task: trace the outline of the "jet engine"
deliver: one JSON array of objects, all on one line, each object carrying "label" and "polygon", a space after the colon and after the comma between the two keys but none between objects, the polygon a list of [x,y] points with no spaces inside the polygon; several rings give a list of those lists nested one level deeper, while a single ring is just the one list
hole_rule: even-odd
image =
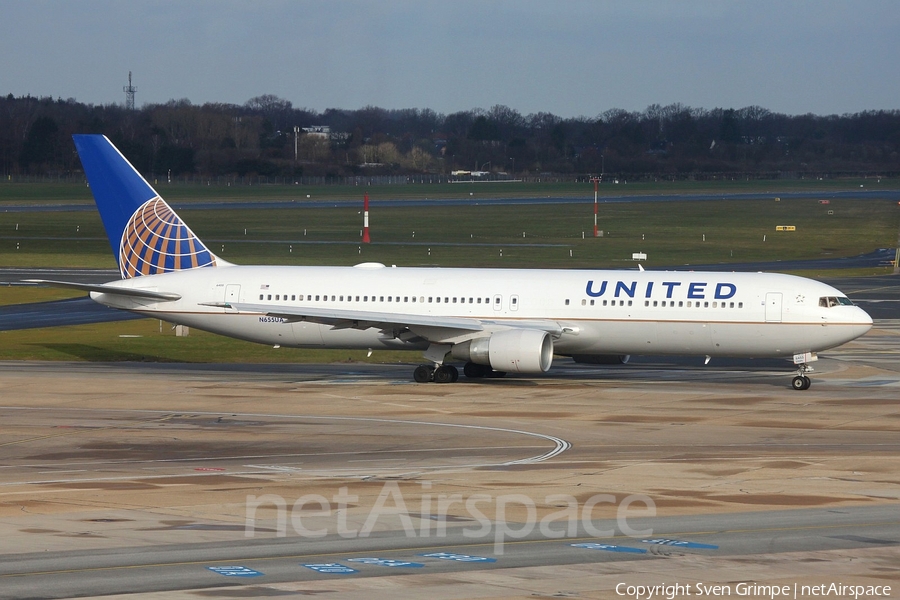
[{"label": "jet engine", "polygon": [[553,357],[553,343],[550,334],[544,331],[525,329],[513,329],[496,332],[488,337],[479,338],[455,345],[451,348],[451,355],[457,359],[488,366],[497,371],[527,373],[540,373],[549,370]]}]

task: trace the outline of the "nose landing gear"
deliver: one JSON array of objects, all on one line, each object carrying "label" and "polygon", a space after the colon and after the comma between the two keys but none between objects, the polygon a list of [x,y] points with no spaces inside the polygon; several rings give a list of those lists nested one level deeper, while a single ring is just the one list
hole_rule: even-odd
[{"label": "nose landing gear", "polygon": [[792,388],[799,391],[808,389],[811,385],[811,379],[806,376],[801,376],[797,375],[792,380]]},{"label": "nose landing gear", "polygon": [[814,370],[811,367],[805,363],[800,363],[798,367],[797,375],[792,380],[791,385],[794,390],[800,391],[809,389],[811,385],[811,379],[805,374]]}]

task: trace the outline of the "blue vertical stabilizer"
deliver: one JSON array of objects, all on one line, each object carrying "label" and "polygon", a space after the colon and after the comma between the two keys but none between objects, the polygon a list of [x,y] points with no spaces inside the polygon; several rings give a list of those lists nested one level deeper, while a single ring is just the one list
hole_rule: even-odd
[{"label": "blue vertical stabilizer", "polygon": [[127,278],[217,265],[217,259],[107,138],[102,135],[73,135],[74,141],[122,277]]}]

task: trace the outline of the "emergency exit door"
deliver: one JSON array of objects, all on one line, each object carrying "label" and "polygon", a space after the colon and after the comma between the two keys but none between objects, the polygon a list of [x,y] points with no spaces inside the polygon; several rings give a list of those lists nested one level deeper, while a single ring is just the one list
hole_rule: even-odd
[{"label": "emergency exit door", "polygon": [[782,322],[782,293],[777,293],[771,292],[766,294],[765,318],[766,322]]}]

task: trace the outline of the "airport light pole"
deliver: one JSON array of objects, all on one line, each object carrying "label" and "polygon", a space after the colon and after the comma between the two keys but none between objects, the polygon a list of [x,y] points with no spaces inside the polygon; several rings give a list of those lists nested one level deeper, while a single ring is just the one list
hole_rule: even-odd
[{"label": "airport light pole", "polygon": [[594,184],[594,237],[600,237],[598,229],[598,185],[601,179],[600,177],[592,177],[591,180]]}]

